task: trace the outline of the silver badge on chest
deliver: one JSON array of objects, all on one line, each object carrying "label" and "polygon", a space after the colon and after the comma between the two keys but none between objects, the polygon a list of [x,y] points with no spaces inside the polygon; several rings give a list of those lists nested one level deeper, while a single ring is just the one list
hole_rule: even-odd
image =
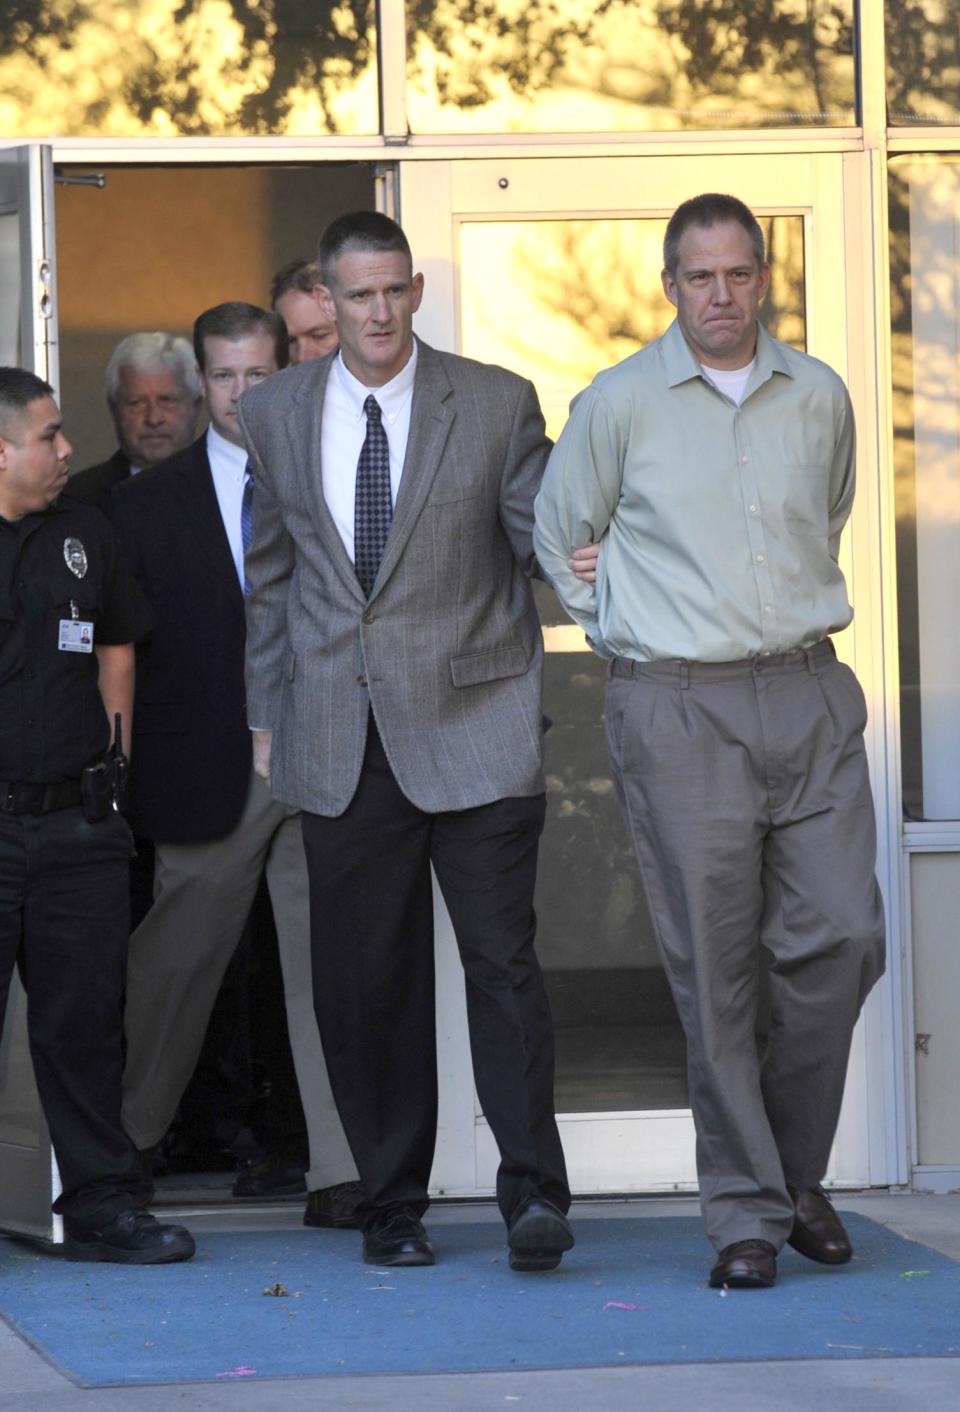
[{"label": "silver badge on chest", "polygon": [[64,559],[68,568],[78,579],[82,579],[86,576],[88,569],[88,560],[86,551],[81,541],[77,538],[67,537],[64,542],[63,549]]}]

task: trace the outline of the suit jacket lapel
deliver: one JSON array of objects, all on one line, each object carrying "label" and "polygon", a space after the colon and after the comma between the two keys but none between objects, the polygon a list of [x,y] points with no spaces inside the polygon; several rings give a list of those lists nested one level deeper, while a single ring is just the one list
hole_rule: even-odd
[{"label": "suit jacket lapel", "polygon": [[[352,564],[328,507],[323,492],[322,465],[322,410],[327,381],[333,360],[338,355],[334,353],[311,364],[311,368],[316,370],[316,375],[301,382],[294,399],[298,406],[298,415],[291,418],[287,426],[290,460],[295,467],[302,494],[308,506],[319,537],[345,585],[363,602],[364,596]],[[305,440],[302,433],[305,424],[307,432]]]},{"label": "suit jacket lapel", "polygon": [[222,519],[205,446],[204,437],[190,448],[189,463],[180,467],[181,490],[178,514],[182,514],[182,528],[185,535],[194,541],[192,548],[197,563],[204,565],[212,584],[226,595],[232,610],[243,620],[245,611],[244,600],[228,538]]},{"label": "suit jacket lapel", "polygon": [[432,348],[418,340],[418,354],[406,454],[395,510],[379,571],[371,596],[375,597],[397,564],[426,501],[441,461],[455,415],[452,387],[439,357]]}]

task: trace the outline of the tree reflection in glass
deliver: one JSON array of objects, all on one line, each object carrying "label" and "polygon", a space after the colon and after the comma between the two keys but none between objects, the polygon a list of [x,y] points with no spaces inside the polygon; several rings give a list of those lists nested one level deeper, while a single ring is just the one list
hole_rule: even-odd
[{"label": "tree reflection in glass", "polygon": [[408,4],[408,106],[413,132],[634,131],[813,125],[850,125],[856,122],[852,0],[637,0],[443,0]]},{"label": "tree reflection in glass", "polygon": [[960,119],[960,28],[955,0],[886,0],[885,13],[887,88],[889,120],[892,125],[957,123]]},{"label": "tree reflection in glass", "polygon": [[21,137],[59,135],[138,136],[372,133],[378,129],[375,0],[102,0],[12,0],[6,5],[0,41],[0,132]]}]

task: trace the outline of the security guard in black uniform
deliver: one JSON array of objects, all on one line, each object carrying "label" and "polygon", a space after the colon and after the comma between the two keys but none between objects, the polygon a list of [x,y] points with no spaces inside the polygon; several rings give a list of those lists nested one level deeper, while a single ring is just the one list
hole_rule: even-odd
[{"label": "security guard in black uniform", "polygon": [[134,641],[149,632],[152,615],[116,556],[111,528],[98,510],[58,498],[67,480],[70,449],[50,386],[26,370],[0,367],[0,1024],[14,967],[17,963],[28,995],[28,1030],[37,1085],[64,1187],[53,1208],[63,1214],[68,1258],[134,1263],[166,1263],[190,1258],[196,1246],[186,1228],[161,1224],[137,1207],[140,1164],[121,1125],[122,1013],[129,925],[128,869],[132,834],[114,802],[115,759],[110,758],[111,722],[119,712],[128,738],[133,689]]}]

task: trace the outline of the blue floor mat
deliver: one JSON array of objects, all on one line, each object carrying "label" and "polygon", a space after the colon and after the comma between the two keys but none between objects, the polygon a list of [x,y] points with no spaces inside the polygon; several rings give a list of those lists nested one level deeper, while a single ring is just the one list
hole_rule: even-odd
[{"label": "blue floor mat", "polygon": [[509,1271],[500,1225],[468,1223],[434,1226],[438,1265],[425,1269],[379,1271],[362,1265],[357,1232],[299,1230],[206,1235],[192,1263],[152,1268],[68,1263],[18,1243],[0,1242],[0,1305],[10,1325],[76,1382],[92,1386],[260,1378],[567,1368],[655,1363],[828,1358],[960,1355],[960,1265],[863,1217],[845,1217],[857,1252],[851,1265],[832,1269],[811,1263],[785,1248],[777,1286],[769,1291],[714,1291],[705,1286],[710,1254],[698,1218],[639,1217],[575,1221],[577,1244],[556,1273],[529,1276]]}]

